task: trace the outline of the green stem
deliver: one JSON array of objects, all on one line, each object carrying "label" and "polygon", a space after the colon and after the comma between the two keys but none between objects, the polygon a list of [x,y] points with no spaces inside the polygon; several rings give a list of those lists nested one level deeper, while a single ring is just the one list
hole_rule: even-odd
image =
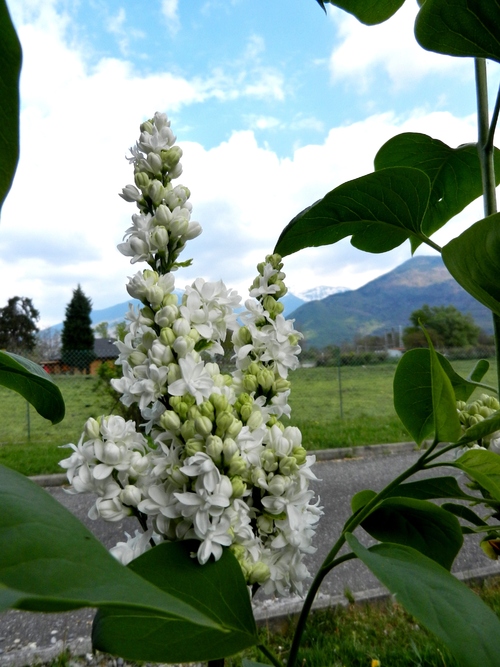
[{"label": "green stem", "polygon": [[335,558],[345,542],[345,534],[354,530],[371,512],[380,501],[394,488],[420,470],[424,469],[427,457],[437,443],[433,443],[430,449],[422,454],[420,458],[411,466],[390,483],[358,512],[347,521],[339,538],[321,565],[310,587],[304,602],[297,624],[286,667],[295,667],[301,640],[312,605],[322,582],[326,575],[337,565],[354,557],[351,553]]},{"label": "green stem", "polygon": [[[477,110],[478,124],[478,152],[481,170],[483,189],[484,212],[486,217],[497,212],[496,189],[496,184],[494,162],[494,135],[500,107],[500,102],[498,96],[490,128],[488,105],[488,99],[487,76],[485,59],[475,58],[475,65]],[[500,318],[493,312],[493,321],[496,350],[497,370],[497,381],[500,388]]]},{"label": "green stem", "polygon": [[282,667],[282,664],[273,654],[267,647],[266,645],[262,644],[263,645],[258,645],[257,648],[265,655],[267,659],[269,659],[274,667]]}]

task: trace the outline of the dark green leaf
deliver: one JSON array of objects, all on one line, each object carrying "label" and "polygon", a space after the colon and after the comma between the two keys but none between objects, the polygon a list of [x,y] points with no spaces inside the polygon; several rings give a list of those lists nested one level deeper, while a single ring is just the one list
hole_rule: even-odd
[{"label": "dark green leaf", "polygon": [[[374,25],[379,24],[385,21],[395,14],[399,8],[403,5],[405,0],[378,0],[370,2],[366,0],[324,0],[331,4],[340,8],[352,14],[362,23],[369,25]],[[321,0],[316,1],[323,5]]]},{"label": "dark green leaf", "polygon": [[479,440],[491,434],[500,429],[500,411],[494,412],[494,414],[480,422],[466,429],[465,433],[457,443],[465,444]]},{"label": "dark green leaf", "polygon": [[406,167],[396,167],[372,173],[340,185],[315,204],[302,212],[288,224],[281,234],[275,249],[282,257],[307,247],[331,244],[352,235],[351,244],[359,249],[374,253],[386,252],[398,246],[411,236],[423,239],[420,229],[421,222],[426,212],[430,191],[430,180],[422,171]]},{"label": "dark green leaf", "polygon": [[234,654],[249,646],[258,643],[250,599],[240,566],[230,550],[225,550],[220,560],[202,565],[189,555],[197,551],[198,541],[160,544],[133,561],[128,567],[137,574],[172,596],[181,599],[205,616],[212,619],[215,627],[222,628],[223,632],[207,627],[199,627],[194,631],[188,627],[174,626],[169,619],[160,617],[152,612],[140,612],[126,608],[100,610],[95,617],[92,634],[94,648],[131,660],[144,660],[156,662],[190,662],[215,659]]},{"label": "dark green leaf", "polygon": [[467,506],[453,503],[444,503],[441,507],[447,511],[453,514],[458,517],[468,521],[473,524],[477,526],[487,526],[486,522],[481,518]]},{"label": "dark green leaf", "polygon": [[454,477],[446,476],[447,477],[430,478],[399,485],[390,492],[389,497],[398,497],[413,498],[423,500],[427,500],[449,498],[469,500],[476,498],[463,492]]},{"label": "dark green leaf", "polygon": [[389,542],[409,546],[430,558],[449,570],[463,543],[463,538],[459,522],[453,515],[428,501],[399,497],[385,499],[360,525],[373,537],[382,542]]},{"label": "dark green leaf", "polygon": [[457,282],[467,291],[485,306],[500,316],[500,283],[498,279],[500,272],[500,214],[496,213],[477,222],[442,248],[442,256],[444,263]]},{"label": "dark green leaf", "polygon": [[415,26],[415,33],[417,40],[423,48],[440,53],[457,56],[465,56],[492,59],[500,62],[500,35],[498,29],[500,22],[500,0],[426,0],[419,12]]},{"label": "dark green leaf", "polygon": [[0,137],[0,211],[11,186],[17,165],[19,153],[19,78],[22,56],[21,47],[9,14],[5,0],[0,0]]},{"label": "dark green leaf", "polygon": [[195,634],[208,628],[220,635],[225,635],[225,628],[187,602],[156,587],[116,561],[103,546],[74,516],[39,486],[13,470],[0,465],[0,556],[0,610],[10,607],[33,611],[63,611],[83,607],[111,607],[122,606],[151,613],[162,619],[169,619],[175,631]]},{"label": "dark green leaf", "polygon": [[353,513],[355,513],[362,508],[369,502],[377,495],[374,491],[366,489],[359,492],[354,495],[351,500],[351,509]]},{"label": "dark green leaf", "polygon": [[351,533],[345,536],[351,549],[378,578],[416,620],[440,638],[463,667],[497,667],[500,653],[500,622],[494,613],[478,596],[441,566],[412,548],[388,543],[377,545],[369,549],[364,548]]},{"label": "dark green leaf", "polygon": [[22,395],[27,401],[33,405],[39,414],[53,423],[59,423],[65,416],[65,407],[63,397],[58,387],[44,370],[37,364],[16,354],[0,351],[0,385],[7,387]]},{"label": "dark green leaf", "polygon": [[492,452],[482,449],[471,449],[463,454],[458,460],[450,464],[462,470],[489,492],[495,500],[500,500],[500,456]]},{"label": "dark green leaf", "polygon": [[[435,386],[436,400],[441,388],[447,400],[446,407],[441,403],[438,412],[439,428],[436,432],[433,400],[433,386],[436,382],[431,373],[431,358],[429,349],[415,349],[405,353],[399,362],[394,378],[394,404],[396,412],[408,431],[418,444],[435,432],[440,439],[451,435],[458,438],[460,434],[460,426],[458,420],[454,395],[450,397],[450,389],[452,382],[446,374],[452,368],[446,360],[441,364],[443,358],[440,354],[436,356],[438,363],[434,370],[434,376],[444,384],[443,375],[450,384],[443,389],[439,384]],[[453,378],[459,387],[467,386],[467,382],[461,378],[453,371]]]},{"label": "dark green leaf", "polygon": [[[375,157],[375,170],[391,167],[400,166],[413,167],[424,171],[431,180],[431,189],[429,205],[422,223],[422,232],[429,237],[478,197],[482,195],[483,189],[479,158],[476,144],[466,144],[453,149],[444,143],[427,135],[418,133],[403,133],[394,137],[384,144]],[[495,150],[495,160],[497,183],[500,183],[500,151]]]}]

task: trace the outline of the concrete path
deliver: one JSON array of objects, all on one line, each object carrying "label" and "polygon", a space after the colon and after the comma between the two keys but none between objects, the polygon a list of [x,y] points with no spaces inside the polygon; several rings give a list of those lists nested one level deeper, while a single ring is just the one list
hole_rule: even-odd
[{"label": "concrete path", "polygon": [[[316,534],[317,553],[308,562],[309,569],[314,572],[327,554],[350,514],[350,499],[356,492],[368,488],[378,491],[414,462],[418,456],[412,444],[407,443],[400,445],[386,445],[340,450],[319,451],[315,472],[320,481],[314,483],[325,511]],[[0,667],[22,667],[37,660],[49,660],[68,645],[74,653],[81,654],[90,651],[90,631],[94,611],[86,609],[64,614],[38,614],[10,611],[0,615]],[[325,580],[317,601],[317,608],[345,602],[344,592],[348,591],[359,599],[379,597],[386,594],[374,576],[359,561],[351,561],[335,569]],[[65,493],[61,486],[45,486],[46,490],[83,521],[106,546],[111,546],[123,537],[124,531],[132,532],[137,528],[135,520],[130,519],[116,524],[88,520],[87,512],[92,500],[86,495],[71,496]],[[478,546],[478,538],[472,536],[466,543],[455,563],[454,570],[461,578],[482,577],[500,573],[500,566],[484,557],[482,550]],[[256,617],[261,620],[278,621],[301,608],[300,599],[279,601],[256,598]],[[62,483],[62,476],[38,479],[44,485],[51,483]],[[450,474],[441,469],[438,474]],[[364,543],[371,543],[367,535]]]}]

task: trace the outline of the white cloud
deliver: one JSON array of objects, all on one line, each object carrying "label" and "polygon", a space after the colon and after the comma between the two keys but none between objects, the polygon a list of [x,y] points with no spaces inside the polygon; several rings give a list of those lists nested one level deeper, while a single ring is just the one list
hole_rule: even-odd
[{"label": "white cloud", "polygon": [[[128,61],[107,58],[91,68],[77,49],[66,44],[67,18],[53,13],[49,1],[39,21],[21,25],[20,33],[25,55],[22,79],[22,114],[21,159],[14,185],[4,206],[0,231],[0,269],[5,277],[0,284],[0,306],[14,295],[31,297],[42,315],[43,326],[61,321],[74,288],[79,283],[98,309],[126,300],[125,279],[141,267],[132,266],[116,249],[135,209],[116,195],[133,177],[124,156],[136,139],[139,122],[158,109],[171,114],[186,105],[213,97],[223,100],[237,99],[251,83],[252,71],[218,72],[191,80],[166,72],[140,77]],[[224,279],[227,284],[244,291],[253,278],[256,264],[272,249],[283,227],[300,211],[340,183],[371,171],[373,157],[381,144],[399,131],[424,131],[454,146],[474,139],[475,131],[471,118],[455,118],[451,114],[417,111],[401,119],[390,113],[373,116],[359,123],[332,128],[322,144],[299,147],[290,158],[281,159],[270,149],[259,146],[252,130],[233,133],[229,140],[209,150],[198,143],[179,141],[185,152],[182,182],[191,189],[195,217],[204,227],[204,234],[189,245],[185,257],[195,257],[194,267],[178,274],[181,287],[199,274],[210,280]],[[361,254],[345,241],[333,247],[306,250],[285,260],[290,286],[299,291],[322,284],[357,287],[411,256],[407,246],[384,256]],[[284,81],[269,85],[268,94],[284,91]],[[255,116],[271,126],[274,117]],[[253,38],[253,48],[261,48],[264,44]],[[475,219],[464,217],[463,225]]]},{"label": "white cloud", "polygon": [[414,20],[418,10],[417,3],[405,2],[402,8],[388,21],[376,26],[367,26],[360,23],[351,15],[338,9],[334,9],[329,13],[336,26],[340,44],[333,49],[330,60],[330,70],[334,81],[339,80],[349,80],[361,90],[365,90],[369,83],[373,81],[374,69],[381,68],[386,71],[396,89],[410,89],[415,81],[431,74],[448,74],[452,72],[457,75],[468,78],[474,77],[470,59],[453,58],[425,51],[416,42],[413,31]]},{"label": "white cloud", "polygon": [[178,11],[178,0],[162,0],[161,5],[162,14],[166,20],[168,28],[171,34],[176,34],[180,28],[180,21]]}]

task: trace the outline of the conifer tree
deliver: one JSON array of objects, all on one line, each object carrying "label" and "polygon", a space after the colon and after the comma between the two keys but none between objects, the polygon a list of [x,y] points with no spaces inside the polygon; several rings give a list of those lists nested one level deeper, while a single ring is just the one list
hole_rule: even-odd
[{"label": "conifer tree", "polygon": [[92,308],[91,301],[83,292],[79,284],[77,288],[73,292],[73,296],[66,308],[65,317],[61,338],[62,350],[61,358],[62,362],[73,368],[89,371],[90,362],[95,358],[94,347],[94,334],[90,316]]},{"label": "conifer tree", "polygon": [[36,336],[38,329],[36,323],[40,316],[39,311],[34,307],[30,298],[16,296],[9,299],[6,306],[0,309],[0,349],[6,349],[11,352],[22,354],[32,352],[36,344]]}]

